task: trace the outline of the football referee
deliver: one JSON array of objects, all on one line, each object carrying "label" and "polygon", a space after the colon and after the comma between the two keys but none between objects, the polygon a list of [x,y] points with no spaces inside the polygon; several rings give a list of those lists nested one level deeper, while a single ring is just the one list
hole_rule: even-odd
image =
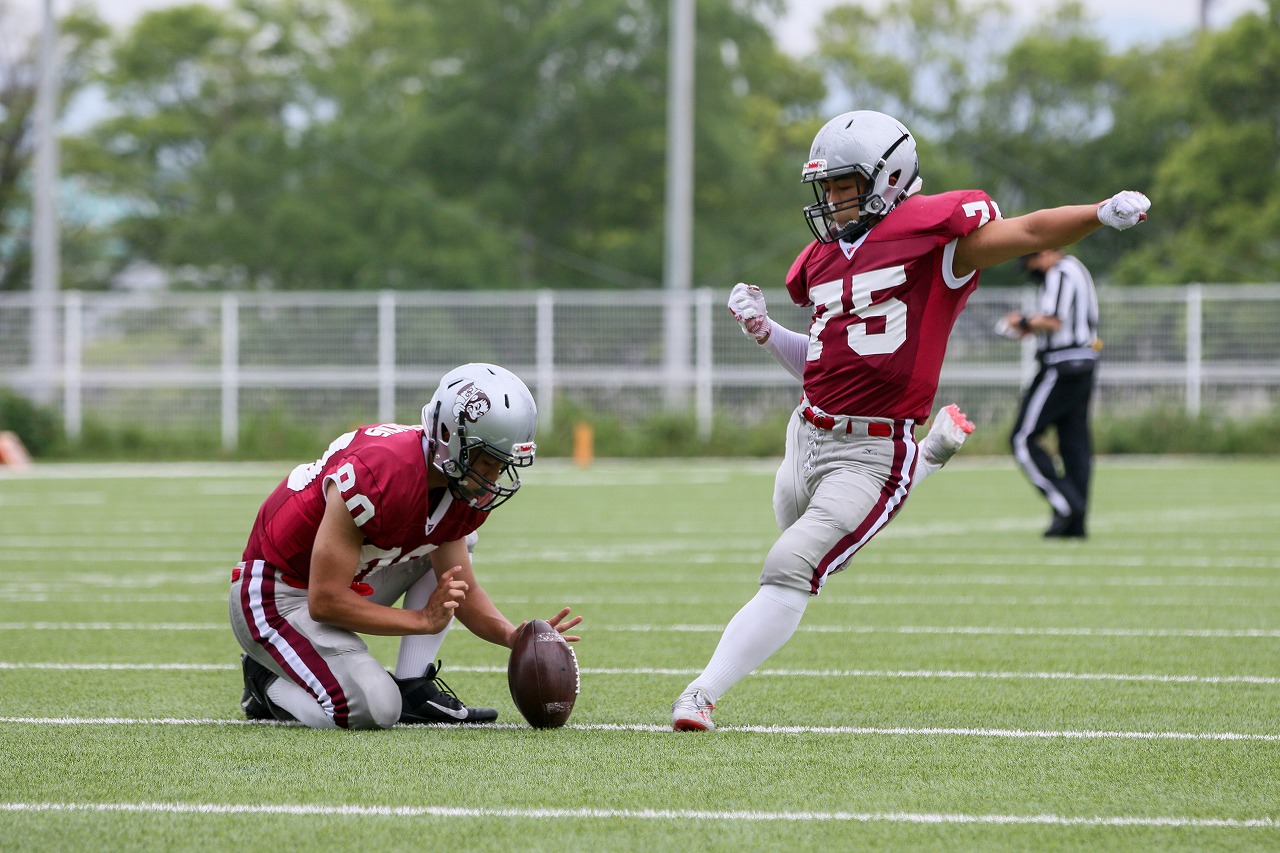
[{"label": "football referee", "polygon": [[[1011,337],[1036,336],[1038,371],[1023,395],[1009,441],[1015,459],[1032,484],[1043,494],[1053,510],[1053,519],[1043,536],[1054,538],[1084,538],[1093,456],[1089,417],[1101,344],[1098,335],[1098,304],[1092,276],[1083,263],[1059,250],[1046,250],[1024,256],[1017,262],[1039,286],[1035,314],[1009,313],[1000,324],[1001,331]],[[1054,459],[1041,443],[1042,435],[1052,427],[1056,433],[1061,474]]]}]

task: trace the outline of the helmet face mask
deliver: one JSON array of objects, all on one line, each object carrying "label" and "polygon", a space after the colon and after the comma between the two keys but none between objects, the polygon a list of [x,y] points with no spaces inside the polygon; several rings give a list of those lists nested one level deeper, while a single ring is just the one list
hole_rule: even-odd
[{"label": "helmet face mask", "polygon": [[[802,170],[802,182],[812,184],[816,201],[804,209],[805,221],[816,239],[823,243],[858,239],[907,197],[920,190],[919,165],[914,138],[900,122],[882,113],[864,110],[845,113],[828,121],[814,138],[809,159]],[[827,184],[856,176],[862,179],[861,193],[833,204],[827,201]],[[855,208],[859,209],[857,217],[841,224],[835,214]]]},{"label": "helmet face mask", "polygon": [[447,477],[451,495],[478,510],[491,511],[512,497],[521,486],[518,469],[533,464],[537,447],[533,440],[537,417],[536,404],[524,383],[511,372],[492,364],[472,363],[454,369],[443,377],[435,393],[421,413],[424,431],[431,444],[431,463]]},{"label": "helmet face mask", "polygon": [[504,454],[500,456],[481,440],[464,438],[463,443],[465,461],[454,462],[449,466],[456,474],[446,474],[449,478],[449,488],[454,497],[482,511],[490,511],[510,499],[522,485],[517,468],[530,466],[533,461],[533,451],[529,450],[527,455]]}]

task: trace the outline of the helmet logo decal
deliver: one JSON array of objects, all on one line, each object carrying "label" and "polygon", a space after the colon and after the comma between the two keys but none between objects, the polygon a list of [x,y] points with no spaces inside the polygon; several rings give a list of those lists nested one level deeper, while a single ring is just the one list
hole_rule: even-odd
[{"label": "helmet logo decal", "polygon": [[491,401],[487,394],[473,383],[469,383],[459,389],[453,407],[453,414],[456,421],[460,422],[464,419],[469,422],[474,423],[491,410]]},{"label": "helmet logo decal", "polygon": [[802,172],[802,177],[820,173],[825,173],[827,170],[827,161],[824,159],[811,159],[805,165]]}]

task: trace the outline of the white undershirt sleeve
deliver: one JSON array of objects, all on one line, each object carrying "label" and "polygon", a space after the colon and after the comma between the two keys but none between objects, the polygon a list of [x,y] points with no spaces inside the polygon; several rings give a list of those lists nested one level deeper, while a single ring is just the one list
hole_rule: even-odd
[{"label": "white undershirt sleeve", "polygon": [[803,381],[805,364],[807,359],[808,338],[806,334],[793,331],[770,319],[771,327],[770,337],[762,346],[773,358],[798,380]]}]

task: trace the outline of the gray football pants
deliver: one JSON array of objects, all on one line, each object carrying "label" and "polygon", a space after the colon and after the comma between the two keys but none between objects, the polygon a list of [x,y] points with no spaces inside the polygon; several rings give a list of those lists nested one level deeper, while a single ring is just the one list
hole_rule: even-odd
[{"label": "gray football pants", "polygon": [[[372,656],[365,642],[354,632],[315,621],[310,617],[306,590],[294,588],[279,580],[275,569],[259,560],[245,566],[240,578],[232,583],[229,599],[229,615],[233,631],[241,647],[258,662],[306,689],[338,727],[355,729],[386,728],[397,723],[401,710],[401,694],[395,681],[379,661]],[[392,605],[418,580],[433,586],[435,576],[428,557],[378,569],[363,580],[375,590],[370,598],[379,604]]]},{"label": "gray football pants", "polygon": [[[824,430],[804,420],[798,407],[788,426],[785,458],[776,476],[773,502],[776,519],[782,532],[765,559],[760,584],[774,584],[818,594],[830,575],[843,569],[858,550],[894,517],[905,501],[913,482],[918,449],[913,433],[914,421],[873,418],[849,418],[834,430]],[[890,432],[887,436],[870,435],[869,430]]]}]

